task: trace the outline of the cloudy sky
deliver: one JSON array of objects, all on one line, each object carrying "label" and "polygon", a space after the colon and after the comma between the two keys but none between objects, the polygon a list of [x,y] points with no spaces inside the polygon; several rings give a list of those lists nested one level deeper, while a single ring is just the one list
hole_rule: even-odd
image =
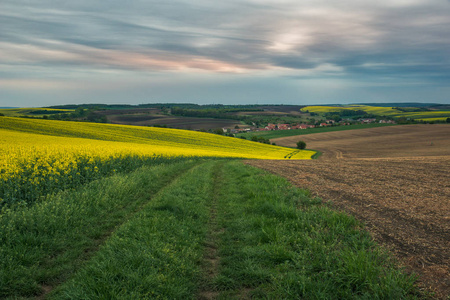
[{"label": "cloudy sky", "polygon": [[127,103],[178,102],[240,104],[315,104],[369,102],[423,102],[450,103],[450,0],[382,0],[372,1],[350,0],[228,0],[224,2],[200,0],[165,0],[96,1],[0,0],[0,106],[38,106],[73,103]]}]

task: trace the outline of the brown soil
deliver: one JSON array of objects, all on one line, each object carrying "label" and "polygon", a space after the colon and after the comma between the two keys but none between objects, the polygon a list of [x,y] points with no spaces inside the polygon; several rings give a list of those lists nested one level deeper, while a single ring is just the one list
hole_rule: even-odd
[{"label": "brown soil", "polygon": [[175,116],[171,116],[163,114],[161,109],[155,108],[136,108],[134,109],[106,110],[95,111],[96,113],[107,117],[109,123],[114,124],[142,126],[164,125],[170,128],[176,128],[192,130],[215,129],[227,127],[228,128],[233,128],[237,125],[243,128],[250,127],[246,125],[242,125],[238,120],[209,118],[202,118]]},{"label": "brown soil", "polygon": [[368,229],[377,241],[388,248],[411,270],[420,275],[419,285],[435,292],[440,299],[450,296],[450,126],[442,125],[408,125],[329,133],[321,133],[298,137],[277,139],[277,145],[301,139],[305,140],[310,148],[321,150],[324,154],[319,160],[301,161],[248,161],[249,164],[263,168],[287,178],[299,187],[306,188],[326,201],[331,201],[335,207],[351,214],[366,224]]},{"label": "brown soil", "polygon": [[450,125],[442,124],[436,124],[434,125],[406,125],[342,131],[311,134],[298,136],[294,136],[272,139],[277,145],[289,147],[296,147],[296,143],[300,140],[306,141],[307,148],[319,150],[324,153],[321,159],[340,158],[383,158],[425,156],[450,156]]},{"label": "brown soil", "polygon": [[118,115],[109,115],[108,119],[110,123],[115,124],[143,126],[164,125],[171,128],[176,128],[194,130],[225,128],[223,127],[234,128],[237,124],[241,127],[247,127],[241,125],[239,121],[222,119],[204,118],[169,116],[158,114],[122,114]]}]

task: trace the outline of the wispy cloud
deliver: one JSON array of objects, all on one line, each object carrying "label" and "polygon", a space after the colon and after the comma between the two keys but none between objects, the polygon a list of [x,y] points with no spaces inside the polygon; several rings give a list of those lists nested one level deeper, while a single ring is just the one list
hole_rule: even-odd
[{"label": "wispy cloud", "polygon": [[0,12],[0,65],[5,66],[0,72],[0,78],[27,80],[53,80],[52,72],[73,74],[66,77],[89,73],[139,72],[134,76],[143,76],[147,73],[160,74],[164,73],[191,76],[195,73],[206,73],[222,81],[226,73],[242,76],[263,76],[277,78],[316,78],[356,81],[387,77],[397,79],[400,85],[407,78],[429,83],[437,83],[450,77],[450,2],[434,0],[408,0],[365,2],[354,0],[335,1],[317,0],[300,1],[292,0],[234,0],[220,3],[203,0],[191,1],[121,1],[95,2],[83,0],[67,2],[3,0]]}]

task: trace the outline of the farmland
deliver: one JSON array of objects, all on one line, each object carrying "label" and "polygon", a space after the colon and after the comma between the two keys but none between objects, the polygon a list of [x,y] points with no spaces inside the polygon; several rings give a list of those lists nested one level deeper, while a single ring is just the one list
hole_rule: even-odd
[{"label": "farmland", "polygon": [[295,150],[210,134],[173,129],[2,117],[0,121],[2,206],[0,216],[0,298],[77,299],[81,298],[136,299],[160,298],[179,299],[277,298],[350,298],[356,296],[363,298],[414,298],[423,294],[414,286],[415,278],[402,271],[388,253],[378,246],[354,217],[336,211],[329,205],[306,190],[294,186],[284,179],[230,158],[276,159],[299,158],[309,159],[314,152]]},{"label": "farmland", "polygon": [[[0,121],[0,128],[5,130],[56,137],[73,138],[81,138],[93,140],[151,145],[147,150],[152,154],[162,155],[193,156],[227,157],[268,158],[282,159],[294,151],[291,149],[261,144],[234,138],[227,137],[199,132],[161,128],[149,128],[133,126],[72,122],[10,118],[2,117]],[[315,153],[310,151],[296,151],[294,158],[309,158]]]},{"label": "farmland", "polygon": [[336,112],[350,110],[360,110],[372,115],[392,117],[393,118],[406,118],[415,119],[423,121],[443,121],[450,116],[450,110],[442,109],[431,110],[431,109],[406,108],[392,107],[368,106],[369,105],[348,105],[344,106],[307,106],[301,109],[305,112],[312,112],[320,114],[332,112]]},{"label": "farmland", "polygon": [[[278,138],[293,136],[305,135],[314,134],[325,132],[330,132],[352,130],[361,129],[365,129],[377,127],[394,126],[391,124],[387,124],[374,123],[370,124],[359,124],[340,126],[332,126],[320,127],[305,129],[280,130],[264,131],[260,131],[245,133],[237,134],[238,138],[242,136],[250,139],[254,136],[260,136],[265,138],[270,139],[276,142]],[[295,144],[290,144],[291,147],[295,147]]]},{"label": "farmland", "polygon": [[449,235],[450,229],[448,217],[450,213],[450,178],[448,170],[450,169],[450,126],[437,125],[408,125],[328,133],[321,133],[304,136],[280,138],[275,140],[279,144],[289,146],[300,139],[306,141],[308,147],[320,150],[323,154],[320,159],[312,162],[293,161],[289,162],[261,161],[253,161],[248,163],[286,177],[296,185],[310,190],[313,194],[333,203],[333,206],[354,216],[365,223],[375,240],[391,250],[410,270],[420,274],[420,285],[436,291],[438,297],[443,298],[450,294],[450,252]]},{"label": "farmland", "polygon": [[235,120],[208,118],[183,117],[164,114],[162,113],[161,109],[153,108],[148,109],[135,109],[113,110],[109,110],[99,111],[98,114],[105,116],[111,124],[133,125],[142,126],[165,126],[171,128],[175,128],[193,130],[203,130],[227,127],[244,126],[240,121]]},{"label": "farmland", "polygon": [[2,155],[0,162],[1,171],[0,206],[23,201],[32,203],[49,192],[71,188],[93,179],[123,171],[130,171],[141,165],[179,157],[232,157],[239,158],[280,159],[297,158],[310,159],[314,151],[302,151],[252,142],[239,139],[191,131],[160,128],[148,128],[102,124],[14,118],[2,117],[0,121],[1,142],[0,151]]},{"label": "farmland", "polygon": [[10,117],[27,116],[41,117],[44,115],[48,115],[73,112],[75,110],[69,109],[65,109],[43,108],[9,108],[7,109],[0,109],[0,114]]},{"label": "farmland", "polygon": [[37,297],[51,299],[105,298],[116,299],[168,298],[173,299],[253,298],[328,298],[332,297],[347,298],[357,295],[366,298],[414,298],[417,292],[413,285],[414,279],[399,271],[390,257],[375,244],[354,218],[332,210],[320,200],[309,196],[307,191],[296,188],[283,179],[235,161],[198,161],[187,160],[167,165],[145,166],[127,174],[118,174],[95,181],[76,190],[69,190],[54,195],[32,206],[14,210],[4,210],[0,216],[0,252],[4,259],[0,261],[0,297]]},{"label": "farmland", "polygon": [[423,124],[415,124],[411,125],[402,125],[335,132],[325,132],[299,136],[295,136],[273,139],[277,144],[290,147],[295,147],[297,140],[302,140],[306,142],[309,148],[319,150],[323,153],[322,158],[328,159],[339,157],[350,158],[381,158],[425,156],[450,156],[450,129],[449,125],[441,124],[427,125]]}]

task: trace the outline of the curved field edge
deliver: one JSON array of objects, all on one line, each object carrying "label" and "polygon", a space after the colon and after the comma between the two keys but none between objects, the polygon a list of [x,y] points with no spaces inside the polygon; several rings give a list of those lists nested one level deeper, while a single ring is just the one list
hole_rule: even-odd
[{"label": "curved field edge", "polygon": [[[120,125],[61,121],[14,118],[2,117],[0,121],[0,129],[7,129],[13,131],[55,136],[130,143],[150,145],[148,151],[158,155],[170,155],[224,157],[252,158],[259,159],[282,159],[292,151],[282,147],[248,141],[240,139],[193,131],[174,129]],[[294,159],[309,159],[314,153],[306,151],[301,151],[295,155]]]},{"label": "curved field edge", "polygon": [[[151,298],[194,299],[204,295],[213,295],[219,298],[280,298],[289,299],[308,298],[415,298],[414,278],[404,274],[386,253],[375,244],[354,218],[332,210],[322,203],[320,199],[311,198],[308,192],[294,187],[282,178],[235,161],[211,161],[198,165],[173,181],[153,199],[142,206],[139,212],[127,218],[90,260],[70,272],[66,282],[47,295],[49,299],[71,299],[79,297],[97,297],[102,294],[112,298]],[[218,246],[215,256],[214,272],[208,272],[202,266],[210,263],[204,255],[210,244]],[[153,174],[148,170],[141,175],[152,181]],[[211,202],[214,197],[217,204]]]},{"label": "curved field edge", "polygon": [[0,122],[0,208],[20,204],[31,204],[48,194],[71,188],[75,188],[90,181],[122,172],[129,172],[143,165],[151,165],[187,157],[210,157],[260,159],[311,159],[315,152],[305,150],[301,151],[288,148],[269,145],[210,134],[182,130],[88,123],[27,119],[1,117]]}]

